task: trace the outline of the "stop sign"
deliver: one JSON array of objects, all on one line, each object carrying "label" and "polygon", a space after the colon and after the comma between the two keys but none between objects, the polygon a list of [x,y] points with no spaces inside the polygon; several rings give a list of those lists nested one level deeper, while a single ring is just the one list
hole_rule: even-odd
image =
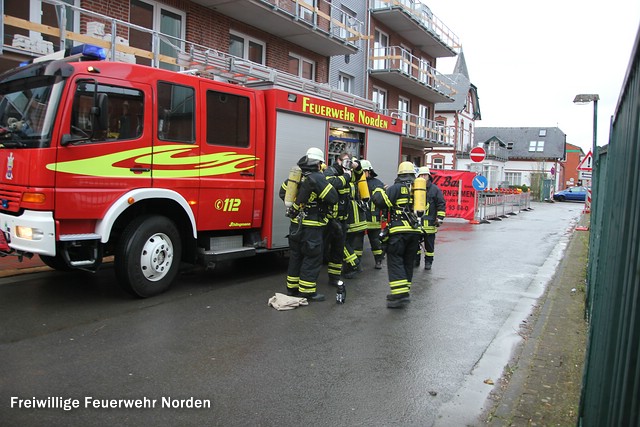
[{"label": "stop sign", "polygon": [[485,159],[486,155],[484,148],[480,147],[474,147],[470,152],[470,157],[472,161],[477,162],[481,162]]}]

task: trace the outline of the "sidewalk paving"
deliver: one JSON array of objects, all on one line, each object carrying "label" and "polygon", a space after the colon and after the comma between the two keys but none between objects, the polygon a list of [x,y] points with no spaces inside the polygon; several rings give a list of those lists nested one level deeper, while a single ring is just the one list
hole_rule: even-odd
[{"label": "sidewalk paving", "polygon": [[[564,256],[549,287],[528,320],[522,324],[521,333],[524,339],[503,374],[503,378],[497,384],[491,398],[494,402],[485,419],[485,423],[493,427],[514,426],[576,426],[586,348],[587,325],[585,319],[585,283],[588,254],[589,231],[574,230]],[[589,215],[583,215],[577,226],[589,226]]]}]

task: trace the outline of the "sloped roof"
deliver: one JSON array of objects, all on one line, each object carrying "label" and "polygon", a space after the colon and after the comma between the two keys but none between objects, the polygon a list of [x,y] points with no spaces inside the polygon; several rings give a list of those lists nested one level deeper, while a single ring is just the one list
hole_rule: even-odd
[{"label": "sloped roof", "polygon": [[456,91],[453,102],[440,103],[436,103],[434,107],[436,112],[461,111],[465,108],[469,92],[471,92],[475,102],[475,119],[481,120],[479,101],[477,93],[477,88],[471,83],[468,72],[465,59],[463,52],[459,52],[452,75],[447,75],[454,83],[452,88]]},{"label": "sloped roof", "polygon": [[435,104],[435,111],[459,111],[464,109],[471,84],[469,78],[461,74],[453,74],[448,76],[454,83],[453,88],[456,92],[454,96],[454,102],[438,103]]},{"label": "sloped roof", "polygon": [[[561,159],[565,157],[565,150],[566,136],[558,127],[475,127],[474,142],[475,145],[483,144],[495,137],[508,145],[513,142],[512,148],[508,150],[509,159]],[[543,151],[529,151],[530,141],[544,141],[544,146]],[[541,130],[546,131],[546,136],[541,136]]]}]

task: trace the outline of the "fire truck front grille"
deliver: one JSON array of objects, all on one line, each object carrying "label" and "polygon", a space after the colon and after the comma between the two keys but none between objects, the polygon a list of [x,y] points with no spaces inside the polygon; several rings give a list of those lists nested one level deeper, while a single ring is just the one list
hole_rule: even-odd
[{"label": "fire truck front grille", "polygon": [[4,189],[0,189],[0,210],[10,212],[18,212],[20,207],[21,192],[17,191],[13,191]]}]

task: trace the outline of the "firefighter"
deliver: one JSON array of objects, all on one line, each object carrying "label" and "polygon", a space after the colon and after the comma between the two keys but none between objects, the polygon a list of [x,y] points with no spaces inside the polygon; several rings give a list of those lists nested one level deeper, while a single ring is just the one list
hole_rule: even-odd
[{"label": "firefighter", "polygon": [[[316,285],[317,279],[323,263],[323,233],[328,221],[327,217],[338,201],[338,192],[325,178],[321,172],[324,156],[322,150],[315,148],[308,150],[308,154],[302,157],[297,164],[302,173],[299,189],[292,206],[288,208],[287,214],[291,219],[289,237],[290,255],[287,276],[287,294],[291,296],[301,296],[310,301],[325,301],[325,296],[317,292]],[[287,186],[286,181],[280,189],[280,196],[284,201]]]},{"label": "firefighter", "polygon": [[328,273],[330,285],[337,286],[341,276],[344,274],[345,278],[351,278],[358,270],[358,259],[353,249],[346,240],[348,228],[349,210],[351,206],[352,192],[352,185],[356,185],[363,173],[359,161],[352,161],[351,156],[346,152],[341,152],[337,160],[324,171],[325,177],[336,189],[339,195],[339,200],[336,214],[331,217],[327,230],[327,245]]},{"label": "firefighter", "polygon": [[418,245],[421,232],[419,225],[419,220],[413,210],[412,184],[416,177],[413,163],[405,161],[399,164],[397,176],[393,184],[384,191],[375,191],[372,198],[378,208],[389,210],[389,238],[387,246],[387,264],[390,293],[387,297],[387,308],[403,308],[410,300],[410,291],[413,274],[413,264]]},{"label": "firefighter", "polygon": [[[352,250],[356,257],[355,266],[353,266],[348,263],[343,264],[344,273],[343,276],[348,279],[353,278],[356,273],[362,272],[362,260],[364,236],[367,229],[367,212],[369,209],[369,192],[363,168],[360,178],[356,183],[350,181],[350,193],[349,212],[347,222],[347,234],[345,248],[346,246],[345,256],[348,250]],[[363,159],[357,162],[362,166]]]},{"label": "firefighter", "polygon": [[416,254],[415,263],[416,268],[420,265],[421,254],[424,254],[425,270],[431,270],[433,262],[435,249],[435,240],[438,229],[443,222],[446,215],[446,203],[442,192],[437,185],[433,183],[429,167],[424,165],[418,169],[418,176],[425,179],[427,183],[426,200],[426,207],[424,215],[421,218],[421,226],[423,234],[421,239],[421,243]]},{"label": "firefighter", "polygon": [[[380,238],[381,225],[380,221],[381,215],[381,210],[376,207],[376,205],[369,200],[367,203],[368,208],[366,213],[367,225],[367,234],[375,262],[374,269],[381,269],[384,255]],[[370,195],[377,191],[384,191],[384,185],[382,181],[378,179],[370,161],[363,159],[361,163],[366,179],[368,190]]]}]

